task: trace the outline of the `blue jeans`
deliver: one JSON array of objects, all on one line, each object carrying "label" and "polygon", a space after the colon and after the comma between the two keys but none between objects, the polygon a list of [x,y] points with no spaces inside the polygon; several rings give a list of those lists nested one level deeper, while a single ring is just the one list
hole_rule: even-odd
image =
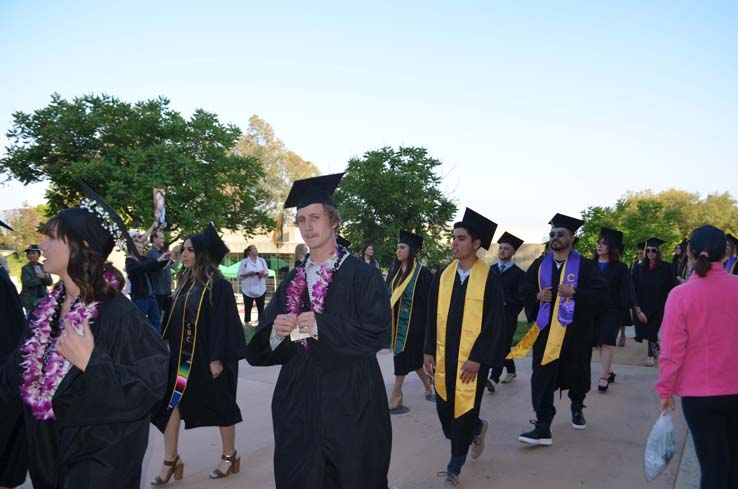
[{"label": "blue jeans", "polygon": [[149,320],[157,333],[161,335],[160,316],[160,311],[158,303],[154,295],[146,298],[134,298],[133,300],[134,304],[138,307]]}]

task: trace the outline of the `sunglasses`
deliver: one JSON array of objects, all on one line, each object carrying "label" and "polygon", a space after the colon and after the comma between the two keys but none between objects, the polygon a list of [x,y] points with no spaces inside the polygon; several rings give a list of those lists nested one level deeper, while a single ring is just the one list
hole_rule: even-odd
[{"label": "sunglasses", "polygon": [[657,253],[659,251],[658,248],[647,248],[646,251],[648,253]]},{"label": "sunglasses", "polygon": [[549,237],[552,238],[556,236],[557,237],[561,237],[565,236],[566,233],[563,231],[558,231],[556,232],[552,231],[549,233]]}]

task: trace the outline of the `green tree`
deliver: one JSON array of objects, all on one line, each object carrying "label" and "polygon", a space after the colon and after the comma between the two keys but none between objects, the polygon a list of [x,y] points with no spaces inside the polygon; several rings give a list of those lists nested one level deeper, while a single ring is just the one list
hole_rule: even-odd
[{"label": "green tree", "polygon": [[38,244],[43,239],[43,235],[40,230],[45,220],[46,206],[42,204],[34,207],[27,206],[12,210],[6,211],[3,220],[13,228],[13,232],[8,232],[0,236],[0,248],[14,249],[21,256],[24,249],[31,244]]},{"label": "green tree", "polygon": [[236,144],[233,150],[234,154],[241,156],[252,157],[260,161],[264,175],[260,182],[260,188],[268,195],[263,202],[263,208],[271,217],[276,218],[283,208],[283,204],[294,181],[319,175],[320,171],[316,165],[303,159],[297,154],[286,147],[283,141],[277,138],[271,125],[256,115],[252,115],[245,133]]},{"label": "green tree", "polygon": [[399,230],[406,230],[424,236],[424,246],[420,256],[430,263],[447,261],[449,254],[450,233],[448,224],[457,210],[456,204],[444,195],[440,188],[442,178],[435,172],[442,162],[429,156],[426,149],[418,147],[401,147],[396,150],[390,147],[366,152],[362,158],[352,158],[348,163],[347,172],[335,196],[344,220],[343,235],[353,243],[356,248],[366,241],[373,243],[376,258],[386,267],[394,257]]},{"label": "green tree", "polygon": [[118,210],[128,225],[146,226],[153,221],[152,188],[164,188],[167,193],[167,223],[169,230],[176,234],[186,234],[200,230],[206,222],[213,221],[216,227],[243,231],[247,236],[260,228],[270,228],[273,222],[259,206],[266,196],[258,185],[263,175],[260,163],[254,157],[234,155],[231,150],[242,133],[237,127],[220,123],[216,115],[199,109],[188,119],[169,107],[169,100],[161,98],[131,104],[107,95],[87,95],[68,101],[54,93],[49,105],[32,113],[17,112],[13,114],[13,127],[6,133],[11,143],[4,158],[0,159],[0,173],[27,183],[45,180],[51,182],[46,197],[51,215],[67,205],[77,204],[81,199],[75,179],[83,178]]}]

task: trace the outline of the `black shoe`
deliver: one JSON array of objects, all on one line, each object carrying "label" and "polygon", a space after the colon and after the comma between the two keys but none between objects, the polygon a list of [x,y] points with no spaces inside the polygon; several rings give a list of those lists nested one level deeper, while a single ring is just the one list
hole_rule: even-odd
[{"label": "black shoe", "polygon": [[600,378],[598,384],[598,391],[603,393],[607,391],[609,386],[609,382],[608,378]]},{"label": "black shoe", "polygon": [[586,421],[583,415],[583,408],[587,406],[581,404],[571,404],[572,420],[572,427],[575,429],[585,429],[587,426]]},{"label": "black shoe", "polygon": [[610,372],[607,381],[608,379],[608,383],[614,383],[615,381],[616,375],[614,372]]},{"label": "black shoe", "polygon": [[531,431],[523,433],[518,437],[519,441],[527,444],[548,446],[552,445],[552,438],[549,424],[532,420],[530,422],[536,427]]},{"label": "black shoe", "polygon": [[487,379],[486,384],[486,386],[487,390],[491,393],[495,393],[495,384],[491,379]]}]

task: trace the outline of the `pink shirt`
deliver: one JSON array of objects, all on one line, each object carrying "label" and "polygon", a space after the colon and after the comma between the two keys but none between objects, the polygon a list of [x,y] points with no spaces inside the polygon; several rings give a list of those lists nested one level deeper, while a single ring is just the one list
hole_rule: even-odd
[{"label": "pink shirt", "polygon": [[713,262],[707,276],[702,279],[694,272],[687,282],[673,289],[668,296],[661,328],[661,354],[659,358],[659,378],[656,389],[660,398],[667,398],[673,395],[693,397],[700,397],[738,394],[738,276],[726,273],[720,262]]}]

